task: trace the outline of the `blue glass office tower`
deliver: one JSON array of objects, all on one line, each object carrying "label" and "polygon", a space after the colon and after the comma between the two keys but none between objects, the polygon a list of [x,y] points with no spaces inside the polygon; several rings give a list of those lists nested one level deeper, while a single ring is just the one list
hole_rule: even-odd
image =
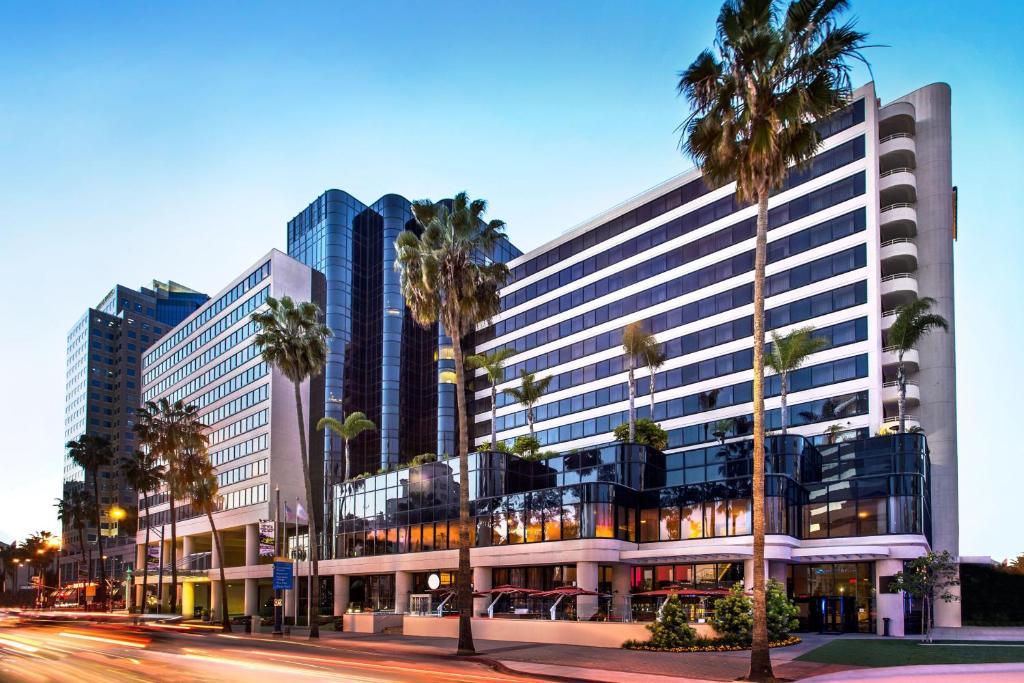
[{"label": "blue glass office tower", "polygon": [[[327,282],[326,322],[333,332],[326,371],[325,414],[339,419],[354,411],[362,411],[378,426],[376,431],[363,434],[350,444],[351,476],[395,464],[423,453],[453,453],[456,435],[454,380],[450,342],[437,324],[428,330],[420,327],[406,310],[395,265],[395,240],[404,229],[419,231],[406,198],[390,193],[368,206],[341,190],[328,190],[290,221],[287,228],[288,255],[325,274]],[[341,443],[325,434],[326,477],[336,480],[341,476],[342,458]],[[491,257],[506,261],[522,253],[505,241]]]}]

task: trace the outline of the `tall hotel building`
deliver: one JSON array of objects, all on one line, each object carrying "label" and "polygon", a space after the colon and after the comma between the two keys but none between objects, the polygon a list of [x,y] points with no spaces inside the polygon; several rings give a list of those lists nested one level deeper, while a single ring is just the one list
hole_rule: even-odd
[{"label": "tall hotel building", "polygon": [[[264,362],[254,341],[259,326],[249,318],[270,297],[324,303],[324,277],[275,249],[242,272],[211,300],[171,330],[142,357],[143,401],[181,400],[198,408],[201,420],[207,427],[209,456],[216,469],[222,500],[214,519],[221,537],[228,584],[228,609],[233,613],[253,613],[271,597],[270,566],[258,564],[258,521],[274,519],[275,489],[280,488],[281,501],[295,510],[296,500],[306,500],[298,444],[294,388],[290,380]],[[218,608],[217,572],[208,571],[217,567],[209,522],[185,501],[177,501],[177,549],[182,613],[192,615],[195,609]],[[151,496],[149,517],[140,517],[137,562],[142,563],[146,525],[150,526],[150,542],[159,548],[162,534],[164,565],[170,560],[170,516],[167,492],[162,490]],[[315,378],[301,387],[307,434],[311,434],[322,413],[323,380]],[[313,474],[322,466],[322,453],[314,439],[310,454]],[[158,572],[149,572],[152,593],[159,578]],[[170,581],[169,571],[164,571],[163,581]],[[314,475],[315,488],[321,480]]]},{"label": "tall hotel building", "polygon": [[[64,443],[87,435],[107,438],[111,443],[117,460],[131,455],[136,448],[133,430],[135,409],[139,406],[142,383],[140,368],[141,355],[171,328],[208,300],[207,296],[176,283],[153,281],[151,287],[141,287],[137,290],[120,285],[113,287],[95,307],[89,308],[67,334]],[[132,567],[135,556],[134,535],[125,533],[123,525],[107,518],[107,511],[116,504],[130,511],[135,508],[135,494],[122,479],[116,465],[100,471],[100,504],[108,576],[123,578],[123,570]],[[59,561],[63,582],[71,582],[86,575],[98,576],[99,553],[95,551],[98,530],[91,525],[86,529],[87,554],[80,548],[77,530],[66,527],[62,530],[62,551]],[[94,483],[65,451],[63,493],[83,485],[91,495]],[[91,571],[85,566],[86,554],[91,562]]]}]

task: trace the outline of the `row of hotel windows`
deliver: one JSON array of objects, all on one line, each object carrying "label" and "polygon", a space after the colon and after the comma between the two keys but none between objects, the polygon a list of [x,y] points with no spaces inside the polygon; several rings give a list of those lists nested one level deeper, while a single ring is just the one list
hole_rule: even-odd
[{"label": "row of hotel windows", "polygon": [[173,366],[190,355],[233,325],[245,318],[265,302],[269,294],[270,286],[268,285],[211,325],[190,341],[173,352],[145,374],[145,382],[148,383]]},{"label": "row of hotel windows", "polygon": [[257,332],[258,325],[254,322],[249,322],[232,333],[185,364],[181,366],[144,392],[144,400],[151,400],[162,391],[188,376],[241,343],[246,341]]},{"label": "row of hotel windows", "polygon": [[269,384],[265,384],[224,404],[209,412],[200,415],[201,419],[209,426],[217,423],[235,414],[267,400],[269,395]]},{"label": "row of hotel windows", "polygon": [[[247,488],[229,492],[221,495],[217,510],[219,512],[267,502],[268,484],[259,484]],[[148,516],[141,515],[139,521],[139,528],[144,530],[147,526],[152,528],[171,523],[170,510],[164,510],[152,513]],[[191,504],[183,504],[175,508],[176,516],[178,522],[202,516],[204,515],[194,510]]]},{"label": "row of hotel windows", "polygon": [[[655,419],[668,419],[701,413],[714,409],[753,401],[753,381],[745,381],[715,389],[655,403],[654,408]],[[789,374],[790,391],[794,392],[860,378],[868,376],[868,356],[863,354],[855,357],[844,358],[798,369]],[[629,396],[627,382],[580,394],[569,399],[539,405],[534,408],[535,420],[539,422],[562,417],[593,408],[598,408],[627,400]],[[499,432],[527,425],[527,411],[523,410],[496,417],[496,424]],[[781,379],[777,374],[766,378],[764,393],[765,397],[777,396],[781,390]],[[680,384],[662,383],[661,388],[665,391],[683,386],[680,380]]]},{"label": "row of hotel windows", "polygon": [[215,316],[226,307],[238,299],[246,292],[271,274],[271,262],[267,261],[231,290],[209,305],[192,320],[172,334],[148,354],[144,360],[144,365],[148,366],[174,346]]},{"label": "row of hotel windows", "polygon": [[268,436],[265,434],[256,437],[220,450],[209,453],[210,461],[215,467],[266,449]]},{"label": "row of hotel windows", "polygon": [[[697,178],[637,208],[596,227],[577,237],[517,265],[511,272],[511,280],[519,280],[565,260],[634,227],[696,199],[710,191],[701,178]],[[863,122],[865,118],[863,98],[853,103],[843,111],[817,125],[823,139]],[[793,169],[780,192],[802,181],[804,171]]]},{"label": "row of hotel windows", "polygon": [[[505,342],[504,346],[521,353],[528,350],[665,301],[674,299],[752,271],[754,262],[754,251],[750,250],[598,307],[536,331]],[[824,279],[816,270],[835,268],[829,265],[836,254],[798,265],[766,278],[766,297]],[[607,293],[619,291],[622,287],[615,283],[616,276],[611,276],[586,287]],[[863,230],[854,219],[856,213],[851,215],[847,229],[835,231],[839,239]],[[689,302],[692,308],[702,303],[701,309],[711,309],[714,298],[708,297],[700,301]],[[565,311],[573,309],[578,305],[561,306],[555,299],[550,306]],[[596,296],[584,299],[588,301],[604,295],[596,292]],[[558,313],[553,312],[537,319],[545,319]],[[518,329],[519,325],[509,325],[509,330]],[[649,274],[645,272],[645,276],[636,281],[646,280]],[[506,322],[518,320],[518,316]],[[784,243],[791,238],[783,238]],[[707,316],[698,314],[698,318]]]},{"label": "row of hotel windows", "polygon": [[[655,389],[683,386],[746,370],[752,369],[752,348],[737,351],[654,374]],[[551,376],[548,393],[564,390],[615,375],[627,370],[626,357],[618,356],[600,362]],[[814,330],[812,337],[824,341],[824,350],[867,340],[867,318],[862,317]],[[682,344],[666,345],[662,348],[665,361],[682,355]],[[650,376],[637,378],[637,396],[646,396],[650,390]],[[572,412],[593,407],[585,399],[574,397],[559,402],[571,401],[573,406]],[[503,393],[497,396],[498,408],[517,403],[513,397]],[[485,413],[490,407],[488,398],[476,402],[474,413]],[[770,353],[771,343],[766,346],[766,355]],[[560,407],[559,412],[565,413],[568,409]]]},{"label": "row of hotel windows", "polygon": [[[787,289],[794,289],[863,267],[866,263],[866,245],[859,245],[819,260],[772,276],[767,284],[776,294]],[[752,285],[743,285],[732,290],[661,313],[643,322],[645,330],[657,333],[710,316],[750,303],[752,299]],[[507,366],[504,371],[504,381],[511,381],[523,371],[536,372],[621,345],[621,329],[614,329]],[[595,310],[600,324],[608,320],[643,310],[658,301],[666,301],[674,297],[665,292],[664,298],[654,300],[636,295]],[[817,317],[815,310],[823,310],[834,303],[831,296],[817,295],[803,300],[803,305],[792,309],[798,314],[806,312],[808,317]],[[691,338],[693,350],[709,347],[703,344],[714,340],[724,324],[688,334],[682,339]],[[560,337],[557,324],[547,329],[549,335],[544,344]],[[769,330],[789,323],[778,323],[766,314],[766,325]],[[794,314],[775,314],[781,318],[794,319]],[[793,302],[777,308],[795,307]],[[684,345],[684,353],[693,352]],[[584,323],[584,330],[592,327]],[[588,316],[580,316],[582,321]]]},{"label": "row of hotel windows", "polygon": [[267,474],[267,459],[262,459],[257,461],[240,466],[219,474],[217,476],[219,486],[226,486]]},{"label": "row of hotel windows", "polygon": [[[593,283],[571,291],[495,324],[491,329],[481,330],[481,339],[488,339],[505,334],[579,306],[606,294],[674,269],[718,251],[753,238],[756,234],[756,218],[749,218],[711,234],[656,256],[644,262],[617,272]],[[853,211],[769,243],[767,257],[769,264],[866,229],[866,213],[864,207]],[[574,277],[569,283],[576,282],[588,273],[575,273],[578,264],[570,269]],[[620,259],[608,259],[609,264],[619,263]],[[536,297],[528,297],[526,301],[533,301]]]},{"label": "row of hotel windows", "polygon": [[208,441],[209,445],[215,445],[229,439],[267,424],[268,414],[268,410],[264,409],[238,421],[212,432],[208,436]]},{"label": "row of hotel windows", "polygon": [[266,376],[269,371],[266,363],[258,363],[189,402],[198,409],[202,408]]},{"label": "row of hotel windows", "polygon": [[[213,367],[194,379],[164,397],[172,402],[183,399],[199,390],[260,354],[260,349],[254,345],[249,345]],[[170,385],[167,378],[151,388],[147,394],[154,395]]]}]

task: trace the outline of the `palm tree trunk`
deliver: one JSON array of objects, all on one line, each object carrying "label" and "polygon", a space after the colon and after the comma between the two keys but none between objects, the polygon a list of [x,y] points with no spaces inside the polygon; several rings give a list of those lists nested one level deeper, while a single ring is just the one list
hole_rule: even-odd
[{"label": "palm tree trunk", "polygon": [[457,655],[475,655],[472,628],[472,573],[470,559],[470,523],[469,508],[468,447],[469,439],[465,395],[465,376],[463,354],[458,324],[444,327],[453,332],[451,336],[456,374],[457,407],[459,424],[459,536],[457,594],[459,609],[459,633],[457,649]]},{"label": "palm tree trunk", "polygon": [[96,503],[95,514],[97,534],[97,543],[99,558],[99,581],[96,592],[96,602],[105,605],[106,601],[106,579],[105,562],[103,558],[102,530],[101,525],[99,487],[99,471],[97,467],[93,472],[94,493]]},{"label": "palm tree trunk", "polygon": [[228,612],[228,605],[227,590],[224,563],[224,558],[220,541],[212,514],[211,510],[207,509],[207,516],[210,526],[213,538],[214,549],[217,554],[220,578],[220,588],[221,616],[222,632],[229,633],[232,631]]},{"label": "palm tree trunk", "polygon": [[[87,584],[91,579],[91,553],[88,552],[85,539],[85,527],[83,525],[78,527],[80,546],[82,550],[82,555],[86,565],[86,576]],[[77,582],[78,577],[75,577]]]},{"label": "palm tree trunk", "polygon": [[176,544],[176,514],[174,496],[174,486],[169,485],[168,489],[170,505],[169,509],[171,521],[171,536],[170,555],[171,581],[169,587],[169,596],[170,608],[172,612],[177,612],[177,567]]},{"label": "palm tree trunk", "polygon": [[629,359],[628,385],[629,391],[629,427],[628,431],[629,441],[633,442],[635,438],[636,415],[635,402],[636,388],[634,370],[634,362],[632,356]]},{"label": "palm tree trunk", "polygon": [[146,513],[145,549],[143,557],[143,576],[141,608],[141,613],[145,615],[147,608],[148,572],[149,543],[150,541],[150,530],[151,526],[149,502],[148,495],[143,492],[144,506]]},{"label": "palm tree trunk", "polygon": [[311,607],[310,612],[312,616],[309,626],[309,639],[319,639],[319,575],[318,571],[319,551],[319,544],[312,497],[312,490],[301,393],[299,382],[293,382],[294,389],[300,444],[301,461],[306,492],[307,513],[308,517],[309,555],[312,572],[312,580],[310,593],[308,597]]},{"label": "palm tree trunk", "polygon": [[654,421],[655,399],[655,379],[656,375],[655,371],[651,369],[649,378],[650,400],[650,419]]},{"label": "palm tree trunk", "polygon": [[496,387],[496,382],[492,381],[491,392],[491,450],[497,450],[496,442],[497,444],[496,435],[496,398],[497,394]]},{"label": "palm tree trunk", "polygon": [[531,404],[527,409],[527,415],[530,437],[535,439],[534,416],[533,407]]},{"label": "palm tree trunk", "polygon": [[897,378],[898,399],[898,430],[900,434],[905,433],[905,414],[906,392],[906,382],[905,371],[902,358],[902,351],[899,358]]},{"label": "palm tree trunk", "polygon": [[344,470],[343,474],[344,474],[343,482],[348,480],[350,476],[349,450],[348,445],[348,439],[343,437],[343,454]]},{"label": "palm tree trunk", "polygon": [[753,332],[753,430],[754,434],[753,467],[753,626],[749,680],[762,681],[774,679],[770,656],[767,626],[765,580],[765,420],[764,401],[764,350],[765,322],[764,318],[765,296],[764,292],[768,217],[768,189],[765,185],[757,191],[758,207],[755,254]]},{"label": "palm tree trunk", "polygon": [[787,395],[788,373],[784,372],[780,374],[781,385],[780,390],[780,401],[781,433],[784,437],[787,432],[788,424]]}]

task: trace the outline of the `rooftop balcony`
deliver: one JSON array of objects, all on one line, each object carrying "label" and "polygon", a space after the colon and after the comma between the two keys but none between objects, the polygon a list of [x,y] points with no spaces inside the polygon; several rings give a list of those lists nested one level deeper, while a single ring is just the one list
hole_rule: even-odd
[{"label": "rooftop balcony", "polygon": [[879,132],[880,138],[885,138],[896,133],[905,133],[913,135],[916,128],[915,120],[916,114],[914,106],[908,102],[895,102],[879,109]]},{"label": "rooftop balcony", "polygon": [[918,294],[918,282],[916,276],[911,273],[896,273],[889,275],[883,276],[881,280],[881,293],[883,310],[897,308],[917,298]]},{"label": "rooftop balcony", "polygon": [[889,204],[882,204],[880,211],[880,227],[882,240],[888,240],[901,237],[912,237],[916,235],[917,218],[916,207],[912,202],[896,202]]},{"label": "rooftop balcony", "polygon": [[882,242],[880,250],[881,265],[883,275],[898,273],[907,273],[916,271],[918,267],[918,250],[915,242],[912,238],[900,237]]},{"label": "rooftop balcony", "polygon": [[[893,346],[883,348],[882,357],[883,368],[891,368],[894,372],[899,362],[897,349]],[[907,371],[916,371],[919,367],[919,352],[915,349],[910,349],[904,352],[903,359],[904,366]]]},{"label": "rooftop balcony", "polygon": [[[883,418],[882,428],[890,432],[895,432],[898,428],[898,416],[894,414]],[[920,428],[921,424],[919,419],[916,415],[908,414],[905,417],[905,428],[908,430],[915,428]]]},{"label": "rooftop balcony", "polygon": [[883,166],[890,168],[903,166],[910,167],[916,167],[916,143],[913,134],[902,132],[897,132],[879,139],[879,156]]},{"label": "rooftop balcony", "polygon": [[902,166],[883,171],[879,175],[879,191],[881,204],[886,205],[893,203],[911,203],[916,201],[916,176],[913,168]]},{"label": "rooftop balcony", "polygon": [[[897,382],[893,381],[883,383],[883,403],[895,405],[898,401],[898,389]],[[907,381],[906,388],[906,405],[920,405],[920,390],[918,385]]]}]

